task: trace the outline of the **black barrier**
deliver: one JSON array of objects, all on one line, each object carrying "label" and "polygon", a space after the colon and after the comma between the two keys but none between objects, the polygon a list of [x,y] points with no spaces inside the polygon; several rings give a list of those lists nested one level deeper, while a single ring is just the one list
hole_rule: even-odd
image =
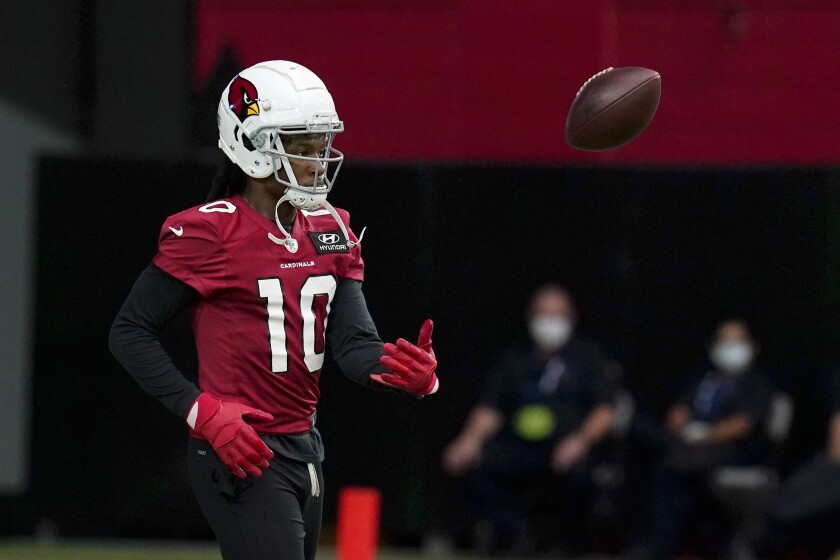
[{"label": "black barrier", "polygon": [[[815,371],[840,360],[838,330],[832,326],[840,308],[838,257],[840,253],[840,171],[803,169],[616,169],[463,165],[347,165],[343,170],[330,200],[351,212],[354,230],[368,225],[363,252],[367,267],[366,296],[383,338],[414,337],[425,317],[436,320],[435,343],[443,388],[439,395],[420,401],[367,391],[343,378],[329,361],[321,378],[323,396],[318,419],[326,444],[326,523],[334,521],[336,490],[346,484],[374,485],[383,489],[383,531],[396,540],[415,538],[445,516],[449,488],[438,466],[441,447],[455,435],[481,387],[483,372],[506,342],[524,335],[522,311],[530,291],[545,279],[563,282],[576,294],[584,329],[625,366],[627,382],[656,406],[663,405],[676,377],[700,357],[714,322],[733,314],[748,318],[763,341],[764,362],[792,379],[794,396],[814,395]],[[110,323],[132,283],[154,254],[159,227],[167,215],[202,202],[215,169],[199,163],[48,159],[40,165],[33,395],[32,488],[22,502],[0,506],[0,518],[17,519],[9,531],[31,531],[38,520],[52,519],[61,534],[172,537],[210,536],[188,488],[184,465],[185,427],[143,392],[109,355],[106,342]],[[195,370],[184,320],[165,337],[185,370]],[[821,442],[805,432],[797,441],[803,454]]]}]

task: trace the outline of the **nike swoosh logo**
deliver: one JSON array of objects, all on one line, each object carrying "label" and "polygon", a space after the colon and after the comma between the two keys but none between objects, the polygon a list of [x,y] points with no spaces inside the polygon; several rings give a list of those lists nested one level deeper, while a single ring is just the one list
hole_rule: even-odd
[{"label": "nike swoosh logo", "polygon": [[169,229],[177,236],[182,236],[183,232],[183,227],[180,227],[176,229],[170,226]]}]

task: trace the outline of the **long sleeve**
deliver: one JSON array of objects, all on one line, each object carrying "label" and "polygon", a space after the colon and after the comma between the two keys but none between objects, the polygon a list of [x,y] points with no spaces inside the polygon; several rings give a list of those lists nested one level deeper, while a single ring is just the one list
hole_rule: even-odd
[{"label": "long sleeve", "polygon": [[362,283],[354,280],[344,280],[339,283],[331,308],[327,330],[327,337],[334,357],[345,376],[356,382],[371,388],[388,390],[383,386],[370,380],[370,375],[386,371],[379,363],[379,359],[383,354],[383,343],[378,334],[369,313],[361,287]]},{"label": "long sleeve", "polygon": [[169,322],[180,313],[194,304],[199,295],[195,289],[169,275],[151,263],[138,278],[112,325],[109,338],[109,348],[114,356],[144,390],[158,399],[170,410],[182,418],[186,417],[190,407],[200,393],[199,389],[179,371],[159,340],[160,334]]}]

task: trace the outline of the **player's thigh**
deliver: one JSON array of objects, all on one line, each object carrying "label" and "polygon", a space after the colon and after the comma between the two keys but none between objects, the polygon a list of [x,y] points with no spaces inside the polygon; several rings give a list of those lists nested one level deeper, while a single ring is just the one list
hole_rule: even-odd
[{"label": "player's thigh", "polygon": [[273,487],[271,491],[261,490],[255,486],[246,491],[243,502],[234,504],[241,532],[251,556],[251,560],[305,560],[307,530],[299,498],[293,490]]},{"label": "player's thigh", "polygon": [[[244,530],[249,544],[253,542],[254,560],[260,560],[272,558],[314,560],[320,535],[323,498],[322,493],[323,477],[319,463],[297,462],[278,455],[271,462],[270,468],[265,470],[263,476],[253,480],[253,486],[245,491],[239,498],[242,506],[242,515],[248,525]],[[272,534],[266,539],[265,534]],[[283,554],[277,555],[278,550]]]},{"label": "player's thigh", "polygon": [[[192,485],[202,510],[215,533],[225,560],[301,560],[314,557],[314,546],[307,546],[308,541],[299,481],[306,481],[308,490],[309,476],[305,465],[277,456],[272,461],[271,468],[264,470],[262,477],[240,480],[231,474],[206,442],[193,440],[189,447],[189,469]],[[305,555],[305,549],[312,549],[311,556]],[[321,525],[318,516],[318,531]]]},{"label": "player's thigh", "polygon": [[251,557],[245,540],[245,536],[240,529],[240,520],[231,502],[240,489],[235,481],[230,479],[230,473],[218,458],[208,443],[190,438],[187,448],[187,461],[189,477],[195,496],[204,515],[214,532],[224,560],[250,560]]},{"label": "player's thigh", "polygon": [[[321,528],[323,496],[323,474],[319,463],[308,463],[291,460],[280,456],[275,456],[262,478],[255,482],[255,488],[267,481],[271,482],[269,491],[259,492],[247,491],[243,497],[249,507],[249,515],[256,513],[261,517],[253,523],[256,535],[268,531],[278,532],[278,545],[293,548],[299,552],[299,543],[302,543],[302,552],[304,560],[315,560]],[[283,527],[279,526],[276,520],[283,521]],[[265,553],[270,554],[270,548],[266,548]],[[275,546],[268,541],[267,546]]]}]

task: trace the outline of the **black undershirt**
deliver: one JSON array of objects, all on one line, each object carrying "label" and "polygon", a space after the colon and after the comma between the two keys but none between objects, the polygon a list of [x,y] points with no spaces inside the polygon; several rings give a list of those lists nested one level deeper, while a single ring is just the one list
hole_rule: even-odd
[{"label": "black undershirt", "polygon": [[[139,277],[113,323],[110,333],[109,346],[112,353],[144,390],[158,399],[171,411],[183,419],[201,391],[180,372],[160,342],[160,336],[165,327],[178,315],[194,305],[201,298],[197,291],[151,263]],[[371,319],[359,281],[343,280],[338,284],[330,311],[326,337],[334,358],[345,375],[354,381],[369,387],[379,389],[384,387],[370,380],[370,375],[384,371],[379,362],[383,344]],[[268,445],[276,452],[288,458],[310,462],[323,460],[323,448],[318,430],[313,428],[309,433],[266,437]]]}]

